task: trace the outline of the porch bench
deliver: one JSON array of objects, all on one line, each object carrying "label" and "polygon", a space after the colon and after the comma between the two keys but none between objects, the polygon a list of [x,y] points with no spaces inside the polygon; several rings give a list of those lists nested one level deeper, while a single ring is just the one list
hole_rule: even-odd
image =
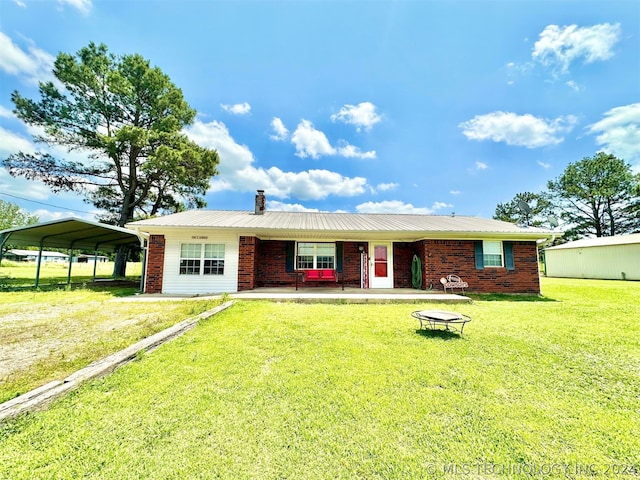
[{"label": "porch bench", "polygon": [[462,290],[463,295],[464,293],[464,289],[468,287],[468,283],[462,280],[459,276],[455,275],[448,275],[446,278],[444,277],[439,280],[443,285],[445,294],[448,288],[452,291],[457,288]]},{"label": "porch bench", "polygon": [[[310,269],[296,272],[296,290],[298,290],[299,277],[302,277],[302,283],[313,282],[334,282],[338,283],[339,279],[339,273],[334,269]],[[342,290],[344,290],[344,281],[342,281]]]}]

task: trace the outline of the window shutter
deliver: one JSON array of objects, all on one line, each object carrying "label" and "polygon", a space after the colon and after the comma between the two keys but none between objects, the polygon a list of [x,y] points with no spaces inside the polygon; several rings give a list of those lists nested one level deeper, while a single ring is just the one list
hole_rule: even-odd
[{"label": "window shutter", "polygon": [[483,252],[483,242],[481,241],[476,241],[474,242],[475,254],[475,268],[478,269],[484,269]]},{"label": "window shutter", "polygon": [[285,243],[286,257],[286,272],[290,273],[295,271],[295,241],[289,241]]},{"label": "window shutter", "polygon": [[338,273],[342,273],[343,269],[343,246],[344,246],[343,242],[336,242],[336,270]]},{"label": "window shutter", "polygon": [[513,251],[513,243],[511,242],[504,242],[504,244],[505,266],[507,270],[515,270]]}]

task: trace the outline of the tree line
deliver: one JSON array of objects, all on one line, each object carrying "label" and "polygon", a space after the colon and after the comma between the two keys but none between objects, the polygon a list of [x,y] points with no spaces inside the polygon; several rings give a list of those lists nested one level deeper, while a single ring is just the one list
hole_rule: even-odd
[{"label": "tree line", "polygon": [[563,240],[568,241],[591,236],[601,237],[640,232],[640,173],[635,173],[627,162],[608,153],[598,152],[595,156],[584,158],[576,162],[570,163],[559,177],[547,182],[547,189],[539,193],[525,192],[516,194],[514,198],[508,202],[498,204],[493,218],[525,226],[548,228],[554,228],[559,225],[564,233]]}]

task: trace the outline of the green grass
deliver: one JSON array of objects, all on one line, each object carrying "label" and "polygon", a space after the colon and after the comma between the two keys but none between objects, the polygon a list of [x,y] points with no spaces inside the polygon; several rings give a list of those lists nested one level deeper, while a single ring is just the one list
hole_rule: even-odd
[{"label": "green grass", "polygon": [[[31,289],[35,286],[36,272],[37,268],[35,262],[14,262],[3,259],[0,268],[0,292]],[[40,277],[38,286],[40,290],[47,290],[56,289],[67,284],[68,270],[68,264],[45,262],[41,266]],[[87,284],[93,281],[94,263],[73,263],[71,274],[71,284],[75,286]],[[97,264],[96,273],[96,279],[111,278],[114,266],[114,262],[103,262]],[[138,262],[128,262],[126,272],[126,280],[139,281],[142,265]],[[138,289],[139,285],[127,289],[124,293],[131,294]]]},{"label": "green grass", "polygon": [[[254,302],[240,302],[178,339],[53,404],[47,411],[25,415],[0,425],[0,478],[232,478],[366,478],[566,478],[587,478],[616,473],[638,467],[640,402],[640,282],[543,279],[543,297],[476,296],[473,304],[446,307],[473,316],[462,338],[449,333],[417,331],[417,321],[409,316],[412,309],[443,308],[434,304],[338,305]],[[540,468],[542,475],[518,474]]]},{"label": "green grass", "polygon": [[219,301],[202,301],[126,303],[112,301],[122,293],[121,289],[110,290],[104,287],[96,291],[84,288],[69,290],[14,292],[0,293],[0,403],[53,380],[61,380],[70,374],[94,361],[120,350],[142,339],[220,303]]}]

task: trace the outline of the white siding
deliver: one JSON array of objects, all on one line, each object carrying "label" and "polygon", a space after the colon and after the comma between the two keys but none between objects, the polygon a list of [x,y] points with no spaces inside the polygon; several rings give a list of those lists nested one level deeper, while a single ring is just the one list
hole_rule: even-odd
[{"label": "white siding", "polygon": [[633,280],[640,280],[640,244],[613,245],[597,247],[554,249],[545,250],[546,270],[547,276],[552,277]]},{"label": "white siding", "polygon": [[[195,231],[187,229],[183,231],[165,232],[165,250],[162,294],[186,294],[193,295],[197,294],[230,293],[237,292],[238,288],[239,237],[235,234],[225,233],[213,230],[207,230],[199,229]],[[180,247],[182,243],[212,243],[225,245],[225,262],[223,275],[179,275]]]}]

